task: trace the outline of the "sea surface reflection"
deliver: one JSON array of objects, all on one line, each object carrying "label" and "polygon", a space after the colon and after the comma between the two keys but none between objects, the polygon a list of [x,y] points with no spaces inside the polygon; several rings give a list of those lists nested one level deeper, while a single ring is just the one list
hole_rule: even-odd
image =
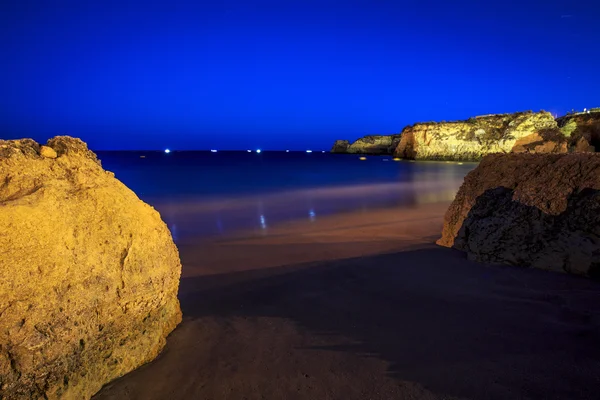
[{"label": "sea surface reflection", "polygon": [[115,172],[117,177],[158,210],[170,229],[175,241],[179,242],[189,237],[225,235],[241,229],[249,229],[267,233],[270,226],[288,221],[303,219],[313,222],[326,215],[348,212],[365,212],[378,208],[413,207],[428,203],[451,201],[466,174],[475,167],[474,163],[423,162],[392,162],[391,157],[370,157],[361,161],[358,156],[316,153],[252,152],[172,152],[167,155],[156,152],[99,152],[104,168]]}]

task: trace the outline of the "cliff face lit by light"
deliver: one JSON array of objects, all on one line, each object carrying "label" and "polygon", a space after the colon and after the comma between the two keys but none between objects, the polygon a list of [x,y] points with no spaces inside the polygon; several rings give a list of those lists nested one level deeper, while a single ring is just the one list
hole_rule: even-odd
[{"label": "cliff face lit by light", "polygon": [[582,113],[555,119],[550,112],[541,111],[536,113],[531,112],[478,116],[463,121],[418,123],[404,128],[400,135],[365,136],[350,144],[338,140],[331,151],[337,153],[380,154],[392,154],[396,157],[419,160],[437,160],[478,161],[487,154],[500,153],[565,153],[571,151],[583,152],[594,151],[594,146],[600,147],[600,112]]}]

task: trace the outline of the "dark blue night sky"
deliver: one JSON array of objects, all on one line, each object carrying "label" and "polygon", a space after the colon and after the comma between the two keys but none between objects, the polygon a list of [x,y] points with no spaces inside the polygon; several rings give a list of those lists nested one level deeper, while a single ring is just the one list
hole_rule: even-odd
[{"label": "dark blue night sky", "polygon": [[330,1],[326,0],[228,1],[58,1],[2,0],[0,7],[0,138],[32,137],[41,141],[60,133],[81,137],[95,149],[247,149],[328,149],[336,138],[354,139],[366,134],[399,132],[405,125],[420,121],[465,119],[473,115],[544,109],[561,115],[569,110],[600,106],[600,1],[550,1],[532,0],[510,1]]}]

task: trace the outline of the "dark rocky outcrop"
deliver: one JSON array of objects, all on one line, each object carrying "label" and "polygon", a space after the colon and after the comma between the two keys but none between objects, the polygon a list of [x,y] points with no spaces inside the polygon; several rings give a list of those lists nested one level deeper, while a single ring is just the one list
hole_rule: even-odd
[{"label": "dark rocky outcrop", "polygon": [[351,154],[381,155],[389,155],[393,154],[394,150],[397,146],[400,140],[400,135],[369,135],[358,139],[347,147],[345,152]]},{"label": "dark rocky outcrop", "polygon": [[497,262],[566,272],[598,278],[600,273],[600,154],[584,153],[564,154],[522,154],[490,155],[484,158],[476,169],[469,173],[445,216],[443,232],[438,244],[467,252],[470,259],[486,262]]},{"label": "dark rocky outcrop", "polygon": [[82,141],[68,137],[56,137],[43,146],[32,140],[0,141],[0,399],[88,399],[108,382],[155,358],[164,346],[166,337],[182,319],[177,296],[181,267],[177,249],[166,226],[157,211],[143,202],[111,173],[103,170],[97,158]]},{"label": "dark rocky outcrop", "polygon": [[350,145],[349,141],[345,140],[336,140],[331,150],[331,153],[347,153],[348,148]]},{"label": "dark rocky outcrop", "polygon": [[594,109],[594,112],[578,113],[567,115],[557,119],[557,124],[561,131],[568,139],[571,150],[581,152],[596,152],[600,151],[600,109]]}]

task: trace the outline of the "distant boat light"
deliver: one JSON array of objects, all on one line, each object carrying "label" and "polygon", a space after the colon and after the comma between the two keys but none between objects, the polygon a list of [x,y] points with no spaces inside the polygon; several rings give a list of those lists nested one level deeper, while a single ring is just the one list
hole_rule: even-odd
[{"label": "distant boat light", "polygon": [[322,153],[325,153],[325,151],[322,151]]},{"label": "distant boat light", "polygon": [[306,153],[312,153],[312,150],[306,150]]},{"label": "distant boat light", "polygon": [[359,160],[363,161],[361,160],[366,160],[366,157],[359,157]]},{"label": "distant boat light", "polygon": [[286,152],[289,152],[289,150],[286,150]]},{"label": "distant boat light", "polygon": [[251,150],[247,150],[247,152],[251,153],[253,151]]},{"label": "distant boat light", "polygon": [[218,151],[214,149],[209,150],[213,153],[216,153]]},{"label": "distant boat light", "polygon": [[257,153],[261,153],[261,149],[257,149],[256,152]]},{"label": "distant boat light", "polygon": [[167,149],[164,150],[165,153],[168,154],[172,151],[171,150],[167,148]]}]

